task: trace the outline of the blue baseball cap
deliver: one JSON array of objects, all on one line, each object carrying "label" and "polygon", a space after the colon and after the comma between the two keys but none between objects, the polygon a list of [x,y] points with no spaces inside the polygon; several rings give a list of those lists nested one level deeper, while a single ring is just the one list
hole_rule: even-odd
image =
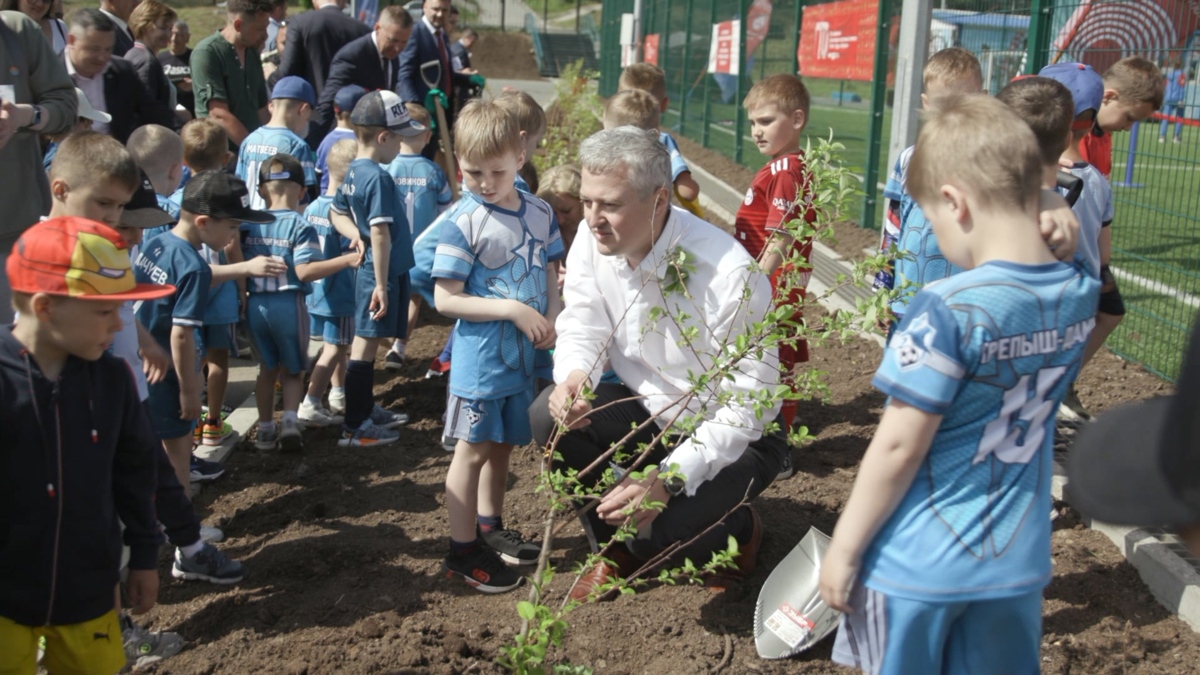
[{"label": "blue baseball cap", "polygon": [[1043,68],[1037,75],[1055,80],[1064,85],[1071,92],[1074,102],[1074,111],[1077,118],[1087,110],[1099,111],[1104,95],[1104,86],[1103,79],[1090,66],[1080,63],[1069,62],[1052,64]]},{"label": "blue baseball cap", "polygon": [[337,91],[334,98],[334,105],[336,110],[342,112],[352,112],[358,102],[367,92],[364,88],[358,85],[352,84],[344,86]]},{"label": "blue baseball cap", "polygon": [[290,99],[302,101],[315,108],[317,104],[316,94],[312,85],[304,79],[298,76],[286,76],[277,82],[271,93],[271,100],[282,99]]}]

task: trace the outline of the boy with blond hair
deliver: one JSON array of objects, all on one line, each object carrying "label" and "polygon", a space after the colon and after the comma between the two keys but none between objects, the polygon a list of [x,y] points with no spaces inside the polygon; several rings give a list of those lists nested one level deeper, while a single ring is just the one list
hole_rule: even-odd
[{"label": "boy with blond hair", "polygon": [[[394,160],[385,167],[394,180],[400,203],[404,209],[409,224],[411,237],[415,241],[452,202],[451,187],[445,173],[438,164],[420,154],[432,135],[430,113],[424,107],[414,103],[405,103],[410,118],[427,128],[420,136],[402,137],[400,152]],[[421,303],[421,295],[413,294],[409,297],[407,309],[407,327],[405,336],[394,341],[385,358],[385,368],[398,371],[403,365],[407,337],[414,330]]]},{"label": "boy with blond hair", "polygon": [[[309,321],[304,298],[310,290],[309,283],[357,265],[359,255],[354,251],[326,261],[315,230],[297,210],[301,196],[306,190],[306,170],[295,157],[280,152],[260,164],[259,189],[272,217],[271,222],[242,224],[242,248],[247,255],[269,256],[284,263],[287,269],[276,277],[250,280],[247,301],[247,326],[260,360],[255,392],[259,416],[256,448],[271,451],[278,445],[286,452],[299,452],[303,446],[297,413],[304,393],[303,379],[307,364]],[[282,381],[282,423],[277,430],[274,419],[274,394],[276,381]]]},{"label": "boy with blond hair", "polygon": [[347,365],[345,416],[339,446],[375,446],[395,442],[400,434],[392,429],[407,422],[407,415],[391,412],[375,404],[372,390],[374,360],[382,340],[400,338],[405,334],[407,317],[403,300],[408,298],[408,271],[413,265],[411,232],[403,208],[398,202],[394,181],[381,165],[390,163],[399,153],[403,137],[418,136],[426,130],[424,126],[412,120],[399,96],[389,91],[376,91],[365,95],[356,105],[351,117],[355,130],[358,150],[331,208],[330,220],[339,233],[351,241],[353,248],[365,252],[356,273],[355,300],[355,332]]},{"label": "boy with blond hair", "polygon": [[521,165],[514,184],[529,195],[534,193],[529,182],[519,174],[531,161],[541,140],[545,135],[547,123],[544,110],[531,95],[523,91],[508,88],[494,101],[515,118],[523,141],[523,147],[526,159]]},{"label": "boy with blond hair", "polygon": [[268,106],[271,116],[266,124],[251,132],[241,144],[235,174],[245,182],[251,194],[251,208],[262,209],[267,206],[258,188],[261,165],[268,159],[278,153],[288,154],[300,161],[305,173],[308,201],[318,196],[318,184],[315,167],[316,156],[303,137],[308,131],[310,118],[317,104],[315,90],[306,80],[297,76],[289,76],[281,79],[274,85]]},{"label": "boy with blond hair", "polygon": [[[787,229],[788,222],[799,217],[812,224],[816,215],[810,207],[809,172],[799,145],[800,136],[807,123],[810,101],[809,92],[798,76],[781,74],[763,79],[752,87],[743,101],[750,124],[750,132],[760,152],[770,160],[755,176],[735,217],[735,237],[770,278],[777,302],[798,306],[802,303],[810,272],[807,267],[796,269],[790,261],[808,262],[811,254],[811,239],[798,240]],[[793,383],[795,365],[808,361],[807,342],[792,338],[779,344],[779,356],[783,383]],[[786,429],[790,429],[795,418],[796,400],[782,403],[781,413]],[[792,466],[789,458],[780,474],[781,478],[791,477]],[[789,289],[786,295],[779,294],[781,285]],[[799,321],[801,316],[798,310],[793,319]]]},{"label": "boy with blond hair", "polygon": [[[122,325],[119,308],[127,301],[148,301],[173,293],[170,285],[136,283],[123,240],[107,226],[84,218],[60,216],[34,225],[21,235],[7,261],[6,272],[19,318],[13,326],[0,326],[0,389],[6,392],[0,405],[0,449],[6,469],[0,476],[0,525],[6,536],[0,559],[5,571],[0,580],[0,671],[33,674],[38,668],[39,641],[44,640],[45,654],[41,665],[51,672],[116,673],[127,665],[121,623],[114,602],[122,543],[130,547],[128,590],[134,613],[143,614],[155,605],[159,587],[157,567],[158,531],[154,501],[157,440],[148,424],[126,362],[105,352]],[[61,461],[47,461],[56,447]]]},{"label": "boy with blond hair", "polygon": [[[346,269],[312,282],[312,292],[306,297],[311,320],[311,334],[322,337],[323,347],[311,372],[307,394],[299,409],[299,419],[309,426],[326,426],[342,423],[345,406],[345,385],[346,362],[354,332],[355,272],[351,269]],[[331,260],[351,251],[351,242],[334,228],[329,217],[332,204],[357,153],[357,143],[351,139],[344,139],[332,145],[327,155],[328,186],[325,193],[306,208],[304,216],[316,232],[325,260]],[[329,387],[329,408],[325,407],[321,401]]]},{"label": "boy with blond hair", "polygon": [[581,173],[578,165],[566,164],[550,168],[542,177],[537,196],[550,205],[558,222],[565,251],[569,251],[583,217],[583,207],[580,199],[581,181]]},{"label": "boy with blond hair", "polygon": [[334,98],[334,111],[336,122],[335,127],[327,133],[317,149],[315,169],[320,181],[319,186],[322,195],[328,194],[327,190],[330,178],[328,172],[328,157],[333,145],[343,140],[354,140],[355,136],[354,127],[350,120],[352,112],[358,101],[367,93],[365,89],[358,85],[350,84],[339,89]]},{"label": "boy with blond hair", "polygon": [[828,605],[844,613],[833,653],[834,661],[874,673],[1036,673],[1040,666],[1042,591],[1051,576],[1049,511],[1054,412],[1076,374],[1092,324],[1099,283],[1078,267],[1059,262],[1045,244],[1037,219],[1047,159],[1029,126],[1004,104],[983,95],[950,94],[938,99],[930,109],[908,167],[907,188],[931,221],[944,256],[966,271],[919,290],[886,350],[873,384],[890,397],[820,568],[820,593]]},{"label": "boy with blond hair", "polygon": [[634,126],[642,129],[657,130],[661,113],[657,102],[651,94],[641,90],[632,89],[619,92],[609,99],[605,107],[603,118],[604,129],[613,128],[621,126]]},{"label": "boy with blond hair", "polygon": [[126,143],[126,147],[133,159],[148,178],[158,198],[159,206],[169,213],[173,218],[178,219],[179,207],[170,200],[170,196],[180,187],[184,166],[183,162],[184,144],[179,134],[164,126],[153,124],[141,126],[134,130]]},{"label": "boy with blond hair", "polygon": [[450,530],[450,550],[441,567],[446,577],[460,579],[483,593],[501,593],[516,588],[523,578],[503,563],[530,564],[537,560],[541,547],[525,541],[519,532],[504,528],[502,513],[511,450],[532,440],[528,409],[534,398],[534,350],[552,347],[555,336],[553,322],[561,306],[553,263],[563,257],[562,243],[552,212],[547,204],[515,187],[515,175],[526,158],[517,119],[499,102],[471,101],[460,114],[455,124],[456,154],[467,192],[445,215],[433,264],[434,292],[438,312],[455,320],[453,366],[450,371],[447,431],[457,442],[445,484]]},{"label": "boy with blond hair", "polygon": [[[618,92],[630,90],[639,90],[650,94],[658,103],[659,119],[656,119],[653,128],[657,129],[661,121],[661,115],[666,113],[670,104],[666,86],[665,72],[656,65],[645,63],[631,64],[623,70],[618,80]],[[678,145],[668,132],[660,132],[660,140],[669,151],[672,163],[672,173],[675,195],[688,210],[698,215],[702,215],[698,206],[699,188],[679,150]]]},{"label": "boy with blond hair", "polygon": [[1150,60],[1137,55],[1120,59],[1103,74],[1104,91],[1100,108],[1097,112],[1091,131],[1079,141],[1079,153],[1084,161],[1096,167],[1105,178],[1110,178],[1112,166],[1112,132],[1130,130],[1134,123],[1145,120],[1162,107],[1165,94],[1165,82],[1159,68]]}]

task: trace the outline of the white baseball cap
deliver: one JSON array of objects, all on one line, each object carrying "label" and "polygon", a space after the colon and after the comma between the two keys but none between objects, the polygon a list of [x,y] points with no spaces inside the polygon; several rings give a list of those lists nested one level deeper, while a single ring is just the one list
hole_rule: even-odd
[{"label": "white baseball cap", "polygon": [[78,100],[78,106],[77,117],[91,120],[95,122],[107,123],[111,122],[112,118],[108,113],[100,111],[91,105],[85,94],[80,88],[76,87],[75,90]]}]

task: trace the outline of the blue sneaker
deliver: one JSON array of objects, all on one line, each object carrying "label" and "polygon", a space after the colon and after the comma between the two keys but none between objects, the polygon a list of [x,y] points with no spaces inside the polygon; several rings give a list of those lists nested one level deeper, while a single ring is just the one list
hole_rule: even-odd
[{"label": "blue sneaker", "polygon": [[338,441],[338,445],[342,447],[369,447],[385,445],[393,443],[399,439],[400,434],[396,431],[375,425],[368,419],[357,429],[343,428],[341,436]]},{"label": "blue sneaker", "polygon": [[222,476],[225,471],[223,464],[216,462],[201,459],[192,454],[190,462],[190,481],[193,483],[200,483],[212,481]]},{"label": "blue sneaker", "polygon": [[245,569],[242,563],[229,558],[213,545],[206,542],[194,556],[186,557],[180,549],[176,549],[174,563],[172,567],[172,577],[183,580],[203,580],[216,584],[225,585],[237,583],[245,577]]},{"label": "blue sneaker", "polygon": [[407,413],[389,411],[376,404],[370,415],[370,422],[376,426],[386,429],[391,429],[406,424],[409,420]]}]

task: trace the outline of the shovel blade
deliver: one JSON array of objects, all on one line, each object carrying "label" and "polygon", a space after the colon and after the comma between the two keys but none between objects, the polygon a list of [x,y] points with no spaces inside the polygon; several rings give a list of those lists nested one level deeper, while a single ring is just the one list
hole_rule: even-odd
[{"label": "shovel blade", "polygon": [[756,648],[760,657],[768,659],[784,659],[805,651],[831,633],[838,625],[840,613],[830,608],[820,599],[819,588],[820,562],[830,543],[830,537],[815,528],[810,528],[809,532],[772,572],[760,591],[755,610],[755,636]]}]

